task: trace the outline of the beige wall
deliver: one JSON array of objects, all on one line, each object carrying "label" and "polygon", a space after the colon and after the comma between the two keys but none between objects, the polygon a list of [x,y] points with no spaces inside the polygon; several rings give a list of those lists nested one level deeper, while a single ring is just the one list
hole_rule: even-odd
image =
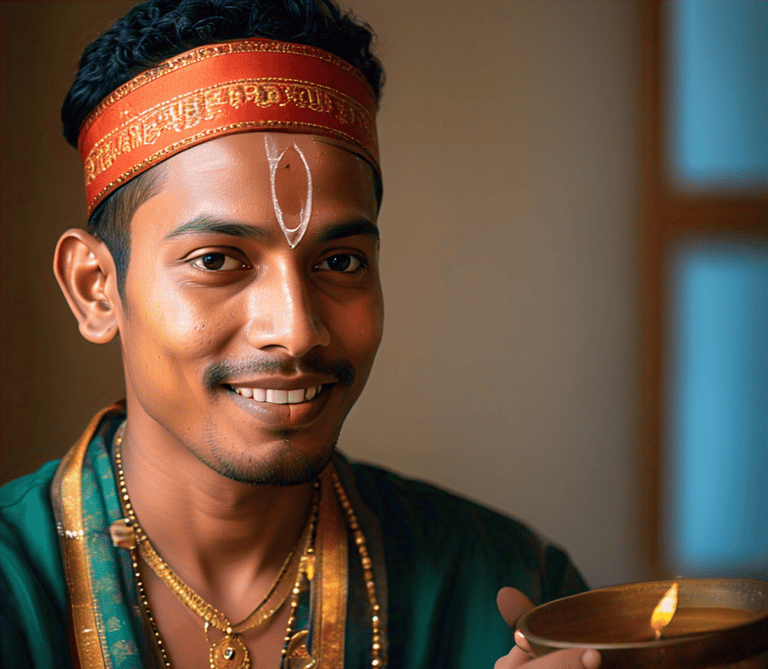
[{"label": "beige wall", "polygon": [[[482,2],[362,2],[353,3],[378,32],[388,79],[379,121],[386,194],[381,219],[387,332],[368,388],[347,422],[340,445],[347,453],[447,487],[522,518],[568,548],[594,586],[641,577],[638,541],[638,257],[639,26],[637,4],[628,0],[533,0]],[[82,224],[84,207],[77,155],[58,136],[57,108],[70,82],[77,53],[99,29],[132,3],[106,1],[3,3],[2,418],[4,480],[63,452],[97,408],[122,394],[117,346],[97,347],[83,342],[50,273],[50,259],[57,236],[67,227]]]}]

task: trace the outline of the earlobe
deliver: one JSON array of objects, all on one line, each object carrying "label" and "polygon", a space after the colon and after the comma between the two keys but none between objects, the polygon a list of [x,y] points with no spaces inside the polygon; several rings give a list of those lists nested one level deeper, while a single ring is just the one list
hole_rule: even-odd
[{"label": "earlobe", "polygon": [[105,343],[113,339],[118,332],[118,312],[120,300],[117,288],[117,280],[114,262],[106,245],[92,235],[81,229],[71,229],[62,234],[57,245],[54,258],[54,273],[68,303],[79,324],[80,333],[88,340],[94,343]]}]

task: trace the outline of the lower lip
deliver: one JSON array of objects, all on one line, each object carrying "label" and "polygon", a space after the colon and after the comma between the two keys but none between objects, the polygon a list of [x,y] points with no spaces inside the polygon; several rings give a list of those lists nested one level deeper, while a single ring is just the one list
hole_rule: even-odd
[{"label": "lower lip", "polygon": [[328,404],[337,384],[324,385],[322,391],[311,400],[295,404],[277,404],[262,402],[247,398],[232,390],[225,388],[228,396],[240,407],[270,427],[281,428],[307,426],[319,416]]}]

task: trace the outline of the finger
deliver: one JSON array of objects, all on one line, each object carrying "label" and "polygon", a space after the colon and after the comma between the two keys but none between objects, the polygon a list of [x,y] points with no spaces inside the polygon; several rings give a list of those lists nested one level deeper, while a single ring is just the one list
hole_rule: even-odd
[{"label": "finger", "polygon": [[531,647],[528,641],[523,634],[523,633],[516,629],[514,636],[514,640],[517,647],[530,654],[533,652]]},{"label": "finger", "polygon": [[532,660],[524,664],[524,669],[598,669],[601,665],[601,658],[598,652],[592,649],[587,650],[583,649],[570,649],[554,652]]},{"label": "finger", "polygon": [[513,647],[512,651],[507,655],[499,659],[494,665],[494,669],[516,669],[525,665],[531,658],[525,651],[517,647]]},{"label": "finger", "polygon": [[517,620],[522,614],[533,607],[532,603],[522,592],[510,587],[505,587],[500,590],[497,595],[497,604],[499,611],[507,624],[513,628]]}]

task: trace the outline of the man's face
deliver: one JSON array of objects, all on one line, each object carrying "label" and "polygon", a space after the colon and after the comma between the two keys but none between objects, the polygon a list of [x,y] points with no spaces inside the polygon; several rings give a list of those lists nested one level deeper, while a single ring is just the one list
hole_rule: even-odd
[{"label": "man's face", "polygon": [[[131,220],[131,254],[125,289],[125,305],[119,317],[131,423],[142,425],[143,437],[170,444],[169,453],[181,445],[217,472],[237,480],[262,484],[299,483],[313,478],[330,458],[343,422],[367,380],[382,334],[383,306],[378,267],[377,205],[371,166],[340,144],[304,134],[247,133],[227,136],[193,147],[166,161],[162,190],[140,206]],[[308,220],[305,233],[292,249],[299,233],[290,231]]]}]

